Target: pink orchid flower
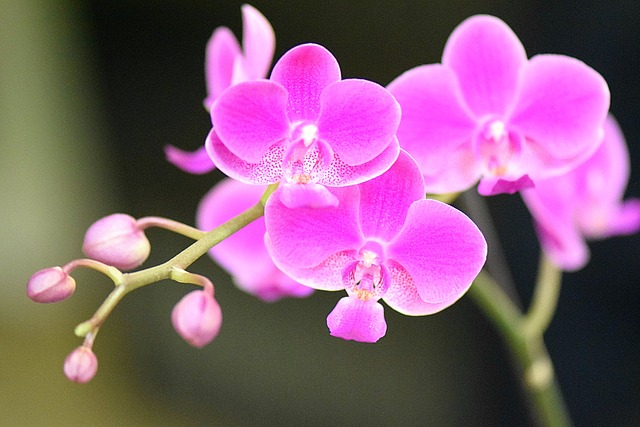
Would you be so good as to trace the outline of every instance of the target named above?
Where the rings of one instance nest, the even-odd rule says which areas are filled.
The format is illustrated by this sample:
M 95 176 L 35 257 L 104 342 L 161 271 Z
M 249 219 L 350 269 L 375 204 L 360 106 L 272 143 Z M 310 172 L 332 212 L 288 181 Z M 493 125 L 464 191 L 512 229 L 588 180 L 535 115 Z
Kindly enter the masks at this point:
M 227 88 L 244 81 L 261 79 L 267 76 L 273 57 L 275 49 L 275 34 L 268 20 L 256 9 L 246 4 L 241 7 L 243 22 L 243 44 L 242 48 L 229 28 L 225 27 L 218 27 L 213 33 L 206 46 L 205 63 L 205 77 L 207 89 L 207 96 L 203 103 L 208 112 L 213 103 Z M 184 171 L 195 174 L 205 174 L 215 169 L 215 165 L 207 154 L 204 146 L 193 152 L 187 152 L 170 145 L 164 147 L 167 160 Z
M 265 224 L 263 216 L 237 232 L 209 250 L 210 256 L 231 275 L 235 284 L 241 289 L 267 302 L 272 302 L 285 297 L 306 297 L 312 293 L 313 289 L 300 284 L 286 275 L 275 266 L 264 244 Z M 205 195 L 198 208 L 196 222 L 198 227 L 205 230 L 211 230 L 257 203 L 266 187 L 246 184 L 227 178 L 219 183 Z
M 425 198 L 424 182 L 415 161 L 405 152 L 401 152 L 397 161 L 385 174 L 357 186 L 329 189 L 339 200 L 339 205 L 320 208 L 287 208 L 278 196 L 279 188 L 267 202 L 265 213 L 267 245 L 277 266 L 299 282 L 319 290 L 347 290 L 348 296 L 341 300 L 327 320 L 332 335 L 363 342 L 375 342 L 385 334 L 386 328 L 382 307 L 377 301 L 382 299 L 392 308 L 406 315 L 423 315 L 435 313 L 451 305 L 466 292 L 485 262 L 487 247 L 483 236 L 474 223 L 461 212 L 446 204 Z
M 536 187 L 521 193 L 535 221 L 542 248 L 555 264 L 564 270 L 578 270 L 587 264 L 589 257 L 589 250 L 584 238 L 597 239 L 618 235 L 631 234 L 640 231 L 640 200 L 634 199 L 622 202 L 623 195 L 629 178 L 629 157 L 624 137 L 614 118 L 609 116 L 604 127 L 604 138 L 599 148 L 587 161 L 565 174 L 537 182 Z
M 337 199 L 325 186 L 338 187 L 360 183 L 379 175 L 390 167 L 398 156 L 399 148 L 395 133 L 400 120 L 400 107 L 387 90 L 373 82 L 357 79 L 342 79 L 339 65 L 331 53 L 323 47 L 315 44 L 304 44 L 289 50 L 275 65 L 270 79 L 244 82 L 229 88 L 215 102 L 211 111 L 213 127 L 206 141 L 207 151 L 220 170 L 235 179 L 252 184 L 268 184 L 282 181 L 279 196 L 288 207 L 336 205 Z
M 463 191 L 471 187 L 480 179 L 479 192 L 484 195 L 511 193 L 533 186 L 536 181 L 565 171 L 582 161 L 595 150 L 602 137 L 602 128 L 609 106 L 609 92 L 606 82 L 599 74 L 579 60 L 561 55 L 537 55 L 528 60 L 521 42 L 504 22 L 492 16 L 478 15 L 467 19 L 454 30 L 445 46 L 441 64 L 423 65 L 407 71 L 387 86 L 401 105 L 403 114 L 397 135 L 402 147 L 416 159 L 425 177 L 427 192 L 442 193 Z

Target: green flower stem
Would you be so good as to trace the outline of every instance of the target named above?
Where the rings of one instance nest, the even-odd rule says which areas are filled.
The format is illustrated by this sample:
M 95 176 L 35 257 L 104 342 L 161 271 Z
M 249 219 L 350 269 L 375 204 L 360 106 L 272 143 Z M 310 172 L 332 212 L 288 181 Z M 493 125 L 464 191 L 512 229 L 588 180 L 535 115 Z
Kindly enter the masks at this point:
M 560 291 L 562 274 L 561 270 L 551 263 L 547 256 L 543 255 L 541 257 L 539 271 L 532 301 L 523 326 L 528 335 L 542 334 L 546 330 L 552 319 L 556 309 Z
M 206 232 L 174 220 L 160 217 L 145 217 L 137 220 L 136 224 L 140 229 L 144 229 L 152 227 L 156 227 L 165 229 L 187 237 L 196 240 L 204 236 Z
M 551 427 L 570 426 L 571 422 L 556 381 L 553 366 L 543 341 L 542 335 L 554 310 L 557 299 L 559 284 L 558 280 L 554 291 L 535 290 L 537 298 L 533 304 L 529 315 L 525 317 L 500 287 L 486 272 L 482 271 L 478 276 L 469 291 L 470 296 L 475 300 L 488 318 L 494 323 L 506 342 L 521 375 L 521 384 L 527 395 L 532 413 L 539 425 Z M 551 270 L 547 261 L 543 260 L 537 288 L 555 287 L 544 281 L 550 278 L 557 276 Z
M 88 333 L 92 333 L 98 329 L 125 295 L 134 290 L 149 284 L 165 279 L 171 279 L 175 276 L 180 279 L 185 279 L 185 275 L 178 272 L 184 270 L 201 257 L 211 248 L 255 220 L 261 217 L 264 213 L 264 208 L 267 199 L 278 185 L 272 185 L 267 188 L 259 203 L 221 225 L 215 229 L 203 235 L 187 248 L 165 263 L 132 273 L 123 274 L 120 283 L 108 296 L 92 317 L 92 318 L 78 325 L 75 329 L 75 335 L 85 337 Z
M 123 279 L 123 273 L 115 267 L 111 266 L 95 260 L 89 259 L 77 259 L 68 263 L 61 267 L 63 271 L 69 274 L 74 270 L 79 267 L 83 267 L 92 269 L 101 273 L 109 277 L 117 286 L 121 283 Z
M 214 287 L 211 281 L 207 277 L 197 274 L 192 273 L 182 269 L 174 267 L 171 272 L 170 276 L 171 280 L 181 283 L 190 284 L 201 286 L 204 290 L 206 292 L 212 296 L 214 296 Z

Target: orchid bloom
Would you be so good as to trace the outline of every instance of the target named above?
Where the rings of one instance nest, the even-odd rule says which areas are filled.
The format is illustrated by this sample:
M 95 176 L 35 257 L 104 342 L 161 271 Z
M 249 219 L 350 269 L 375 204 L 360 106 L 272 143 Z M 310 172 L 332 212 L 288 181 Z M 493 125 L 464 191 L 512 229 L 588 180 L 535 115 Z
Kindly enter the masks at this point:
M 242 48 L 229 28 L 225 27 L 218 27 L 213 33 L 206 46 L 205 62 L 205 77 L 207 89 L 207 96 L 203 103 L 208 112 L 213 103 L 227 88 L 244 81 L 261 79 L 267 76 L 273 57 L 275 49 L 275 34 L 268 20 L 256 9 L 250 5 L 246 4 L 241 7 L 243 22 L 243 44 Z M 193 152 L 186 152 L 168 144 L 165 148 L 165 153 L 168 161 L 184 171 L 195 174 L 205 174 L 216 168 L 208 155 L 204 146 Z
M 241 289 L 267 302 L 275 301 L 285 297 L 306 297 L 312 293 L 313 289 L 298 283 L 286 275 L 275 266 L 264 244 L 265 225 L 264 217 L 261 217 L 213 247 L 209 252 L 210 256 L 231 275 L 236 285 Z M 200 229 L 211 230 L 252 206 L 259 200 L 266 187 L 246 184 L 226 178 L 209 191 L 200 204 L 197 212 L 196 223 Z
M 331 53 L 323 47 L 315 44 L 304 44 L 289 50 L 275 65 L 269 80 L 259 80 L 240 83 L 226 90 L 213 105 L 211 112 L 213 127 L 206 140 L 207 151 L 219 169 L 234 179 L 251 184 L 261 185 L 282 182 L 279 196 L 288 207 L 324 206 L 337 204 L 337 198 L 324 187 L 340 187 L 360 183 L 379 175 L 390 167 L 398 156 L 399 148 L 395 133 L 400 120 L 400 107 L 387 90 L 373 82 L 357 79 L 342 79 L 339 65 Z
M 640 230 L 640 200 L 634 199 L 624 202 L 622 200 L 629 176 L 629 157 L 623 134 L 613 117 L 609 116 L 604 127 L 604 138 L 599 148 L 587 161 L 565 174 L 538 182 L 535 188 L 521 192 L 525 202 L 533 216 L 542 247 L 554 263 L 564 270 L 577 270 L 585 266 L 589 257 L 589 251 L 584 238 L 594 239 L 634 233 Z
M 401 146 L 416 159 L 424 175 L 427 191 L 431 193 L 446 193 L 467 190 L 480 179 L 478 190 L 481 195 L 511 193 L 534 186 L 538 180 L 569 170 L 595 150 L 602 137 L 602 128 L 609 106 L 609 92 L 606 82 L 599 74 L 579 60 L 561 55 L 537 55 L 528 60 L 523 46 L 515 34 L 503 21 L 491 16 L 479 15 L 467 19 L 454 30 L 445 46 L 441 64 L 423 65 L 407 71 L 387 86 L 401 105 L 403 116 L 397 135 Z
M 279 188 L 268 200 L 265 211 L 267 245 L 278 268 L 301 283 L 319 290 L 347 290 L 348 297 L 341 300 L 327 320 L 332 335 L 363 342 L 375 342 L 385 334 L 386 328 L 382 307 L 377 301 L 382 299 L 392 308 L 405 315 L 423 315 L 435 313 L 451 305 L 466 292 L 485 262 L 487 247 L 483 236 L 474 223 L 461 212 L 446 204 L 425 198 L 424 182 L 415 161 L 405 152 L 401 152 L 397 162 L 384 174 L 360 185 L 329 189 L 339 200 L 339 205 L 320 208 L 287 208 L 278 196 Z

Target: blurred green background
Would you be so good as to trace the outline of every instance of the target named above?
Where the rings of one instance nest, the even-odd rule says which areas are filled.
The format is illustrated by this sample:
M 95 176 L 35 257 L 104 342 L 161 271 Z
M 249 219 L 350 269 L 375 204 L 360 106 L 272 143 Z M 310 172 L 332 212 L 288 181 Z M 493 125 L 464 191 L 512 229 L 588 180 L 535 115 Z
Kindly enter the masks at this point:
M 190 176 L 165 162 L 162 150 L 165 143 L 192 150 L 201 145 L 211 124 L 201 102 L 205 95 L 203 67 L 204 47 L 214 28 L 225 24 L 241 35 L 240 1 L 164 0 L 98 0 L 88 1 L 0 0 L 0 268 L 0 425 L 66 426 L 191 425 L 341 425 L 518 426 L 530 424 L 510 363 L 498 336 L 467 297 L 443 312 L 429 317 L 407 318 L 387 309 L 388 334 L 376 346 L 330 338 L 324 320 L 341 295 L 319 292 L 307 299 L 264 304 L 234 288 L 227 276 L 208 259 L 198 260 L 193 269 L 212 278 L 225 316 L 220 336 L 202 351 L 191 348 L 176 335 L 170 324 L 170 310 L 188 288 L 167 281 L 139 290 L 121 302 L 102 330 L 94 347 L 101 366 L 90 385 L 70 384 L 62 373 L 62 361 L 81 341 L 73 335 L 74 325 L 90 317 L 111 288 L 109 282 L 93 272 L 77 271 L 78 290 L 72 299 L 56 305 L 36 305 L 25 297 L 25 282 L 34 271 L 79 257 L 83 233 L 94 220 L 117 211 L 137 216 L 160 215 L 191 223 L 200 197 L 223 175 Z M 519 35 L 529 54 L 548 52 L 575 56 L 595 68 L 610 82 L 613 110 L 627 137 L 634 167 L 628 195 L 640 197 L 639 48 L 640 13 L 635 1 L 304 1 L 254 1 L 276 30 L 277 58 L 296 44 L 313 41 L 324 45 L 336 55 L 345 77 L 363 77 L 385 85 L 406 69 L 423 63 L 438 62 L 449 33 L 466 17 L 487 12 L 503 18 Z M 635 236 L 594 243 L 592 263 L 580 272 L 566 275 L 558 313 L 546 337 L 566 399 L 577 426 L 640 425 L 640 237 Z M 517 196 L 488 199 L 523 301 L 530 297 L 538 249 L 529 216 Z M 152 229 L 153 252 L 148 265 L 161 262 L 187 245 L 189 240 Z

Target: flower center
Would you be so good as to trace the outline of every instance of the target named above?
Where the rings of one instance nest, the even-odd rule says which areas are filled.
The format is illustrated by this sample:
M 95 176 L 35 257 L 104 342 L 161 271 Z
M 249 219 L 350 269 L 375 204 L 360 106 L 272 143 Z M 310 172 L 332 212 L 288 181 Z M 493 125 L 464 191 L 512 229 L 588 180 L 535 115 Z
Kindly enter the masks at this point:
M 307 123 L 304 122 L 293 125 L 289 145 L 286 149 L 283 160 L 283 164 L 284 178 L 287 183 L 304 184 L 311 182 L 317 182 L 322 176 L 324 172 L 329 166 L 333 157 L 333 152 L 329 146 L 323 141 L 318 138 L 318 127 L 313 123 Z
M 485 168 L 485 172 L 489 175 L 500 177 L 508 174 L 510 164 L 519 156 L 521 149 L 520 139 L 517 133 L 509 131 L 503 121 L 492 116 L 483 119 L 473 138 L 473 145 L 475 153 L 482 161 Z
M 383 249 L 377 242 L 368 242 L 359 252 L 355 261 L 346 267 L 343 273 L 343 280 L 345 284 L 345 288 L 350 295 L 355 296 L 364 301 L 371 299 L 379 300 L 387 290 L 390 283 L 390 278 L 388 270 L 384 264 Z

